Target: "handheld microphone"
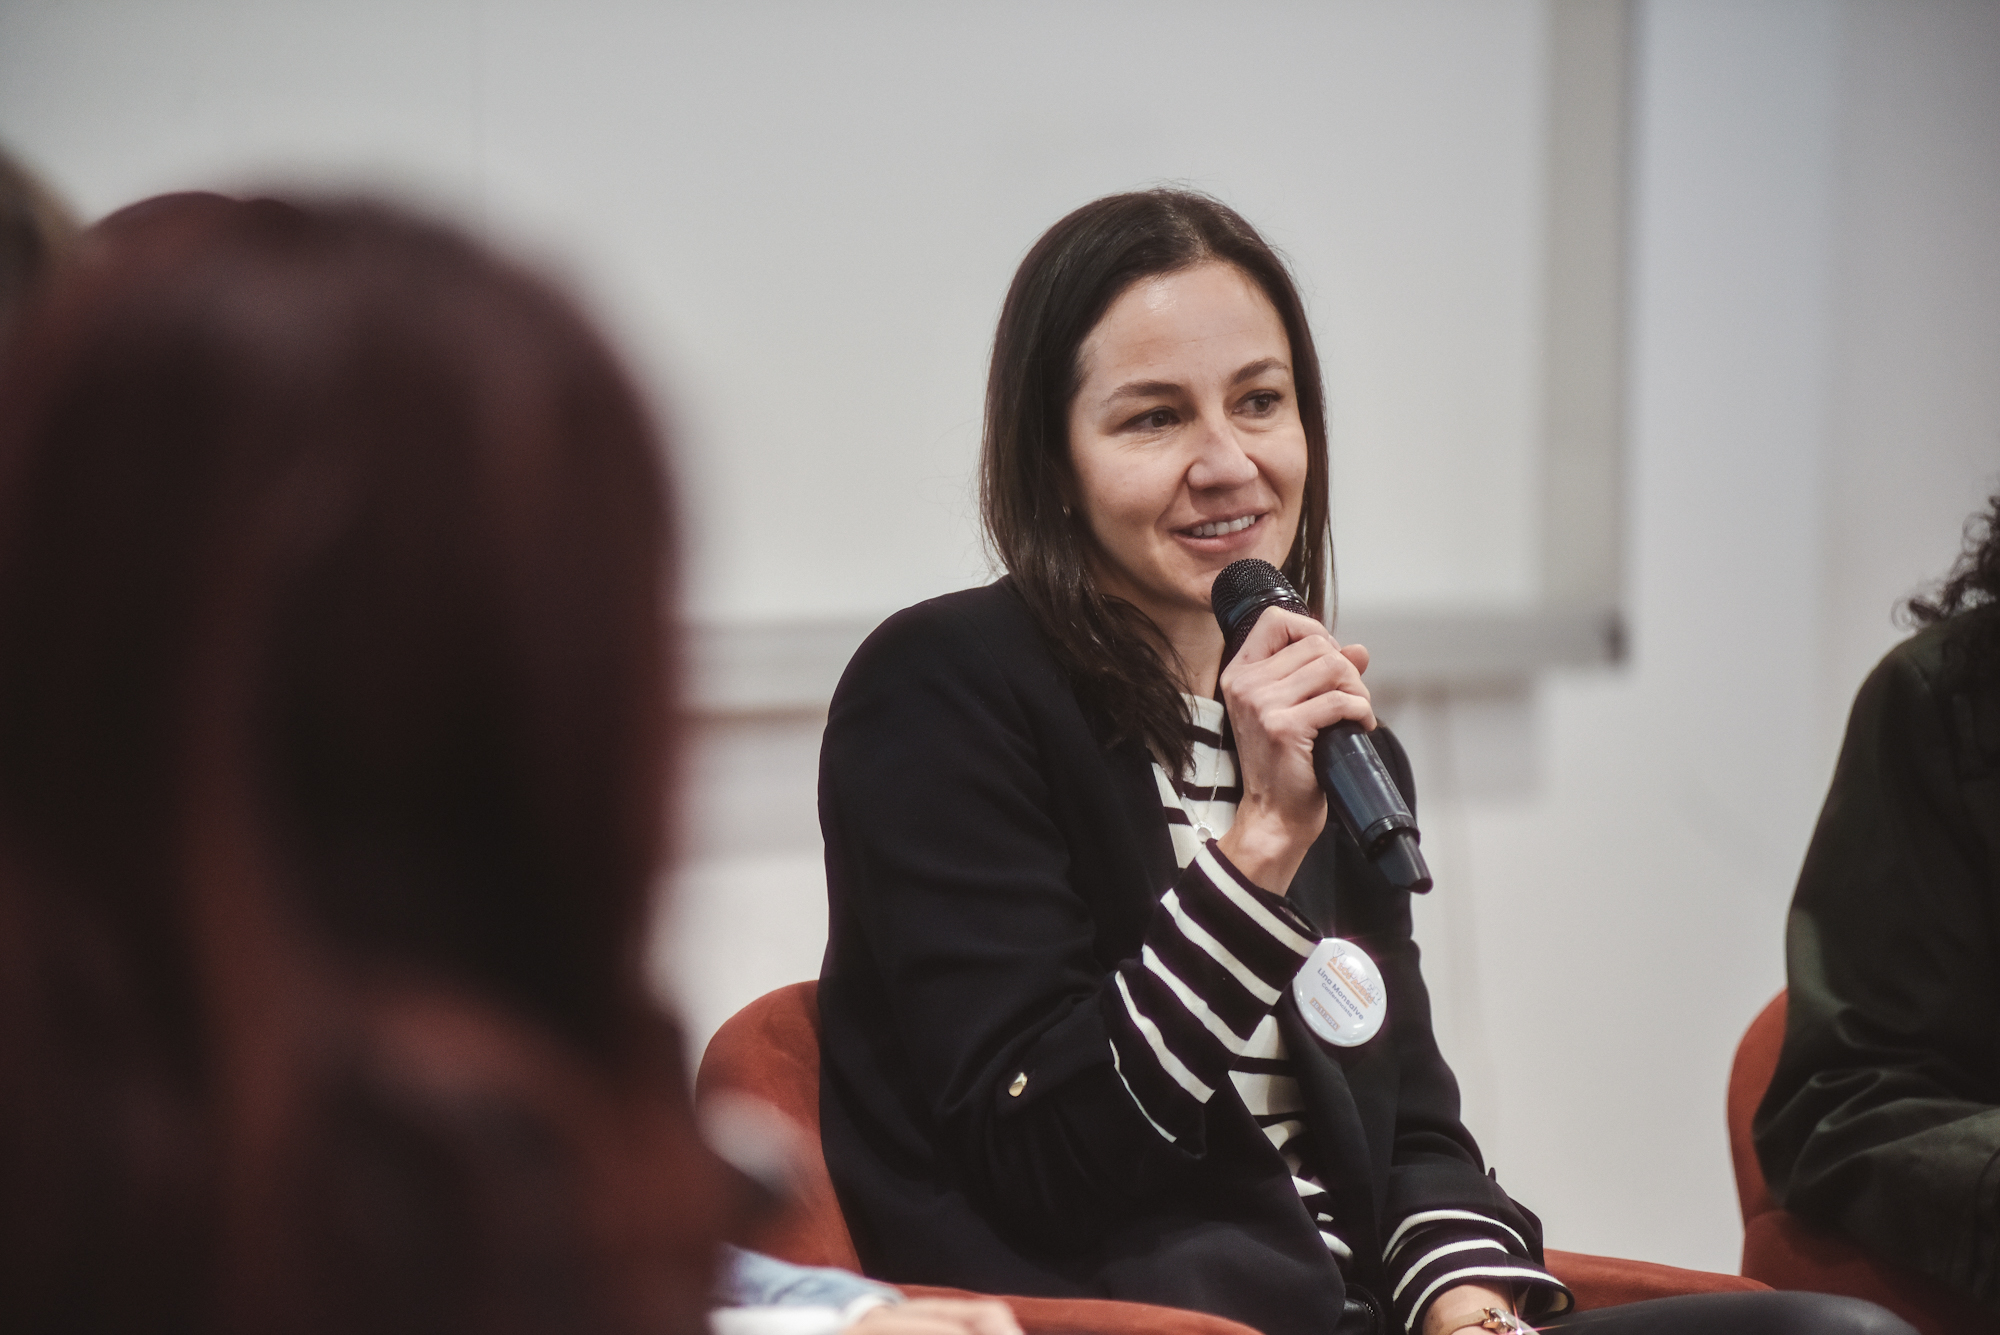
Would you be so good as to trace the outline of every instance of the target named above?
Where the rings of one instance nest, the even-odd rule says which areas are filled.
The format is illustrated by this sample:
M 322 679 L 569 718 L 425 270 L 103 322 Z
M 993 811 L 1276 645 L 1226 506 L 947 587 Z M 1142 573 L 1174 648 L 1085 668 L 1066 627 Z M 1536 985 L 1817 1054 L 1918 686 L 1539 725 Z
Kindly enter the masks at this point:
M 1434 883 L 1419 848 L 1420 834 L 1414 818 L 1368 736 L 1357 722 L 1345 720 L 1318 732 L 1313 747 L 1315 769 L 1321 785 L 1343 825 L 1392 885 L 1417 893 L 1428 892 Z M 1217 575 L 1211 590 L 1211 606 L 1226 640 L 1221 665 L 1226 666 L 1243 644 L 1261 613 L 1270 606 L 1310 616 L 1307 606 L 1278 569 L 1258 558 L 1234 561 Z

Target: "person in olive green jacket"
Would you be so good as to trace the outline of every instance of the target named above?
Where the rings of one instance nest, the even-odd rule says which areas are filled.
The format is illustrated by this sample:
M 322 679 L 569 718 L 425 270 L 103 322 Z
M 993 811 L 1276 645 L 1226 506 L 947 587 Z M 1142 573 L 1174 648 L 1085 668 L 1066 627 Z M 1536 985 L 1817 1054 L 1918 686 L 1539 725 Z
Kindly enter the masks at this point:
M 1880 1257 L 1927 1274 L 2000 1314 L 2000 495 L 1969 525 L 1966 550 L 1935 600 L 1913 599 L 1908 608 L 1923 630 L 1886 655 L 1856 696 L 1838 766 L 1792 902 L 1787 937 L 1790 997 L 1779 1068 L 1754 1121 L 1756 1148 L 1776 1200 L 1802 1219 L 1840 1231 Z

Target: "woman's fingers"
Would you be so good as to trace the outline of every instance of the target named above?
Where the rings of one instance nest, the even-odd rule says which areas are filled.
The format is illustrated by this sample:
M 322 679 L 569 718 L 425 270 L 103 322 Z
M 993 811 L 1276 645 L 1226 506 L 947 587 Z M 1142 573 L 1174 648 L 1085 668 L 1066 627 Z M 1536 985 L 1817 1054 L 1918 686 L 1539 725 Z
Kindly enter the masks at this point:
M 1362 671 L 1369 661 L 1366 649 L 1343 649 L 1324 626 L 1307 617 L 1267 608 L 1222 676 L 1222 694 L 1235 739 L 1242 794 L 1235 822 L 1220 842 L 1224 853 L 1252 882 L 1284 894 L 1305 852 L 1324 826 L 1327 808 L 1312 761 L 1312 741 L 1321 730 L 1349 719 L 1370 730 L 1376 722 Z
M 1297 686 L 1299 699 L 1327 690 L 1341 690 L 1369 699 L 1371 692 L 1353 660 L 1331 639 L 1306 639 L 1292 643 L 1259 663 L 1247 665 L 1238 679 L 1249 682 L 1291 682 Z
M 1229 665 L 1224 675 L 1243 672 L 1267 661 L 1277 660 L 1281 670 L 1329 653 L 1344 657 L 1354 668 L 1356 681 L 1371 660 L 1368 651 L 1360 645 L 1341 646 L 1326 627 L 1313 618 L 1276 608 L 1268 608 L 1262 613 Z
M 1273 607 L 1264 609 L 1237 653 L 1234 662 L 1254 663 L 1277 653 L 1288 645 L 1301 640 L 1317 638 L 1332 641 L 1331 632 L 1314 618 Z
M 1341 691 L 1331 691 L 1300 702 L 1279 714 L 1272 714 L 1272 721 L 1292 723 L 1302 734 L 1313 734 L 1343 721 L 1350 721 L 1361 725 L 1364 731 L 1372 731 L 1378 725 L 1371 702 L 1364 697 Z
M 912 1299 L 903 1303 L 871 1309 L 850 1328 L 860 1335 L 1023 1335 L 1012 1312 L 1004 1303 L 994 1300 L 952 1299 Z
M 908 1311 L 908 1304 L 873 1308 L 846 1329 L 854 1335 L 990 1335 L 986 1331 L 956 1317 L 933 1313 Z
M 1375 725 L 1370 692 L 1360 673 L 1368 660 L 1366 649 L 1350 654 L 1325 634 L 1294 639 L 1254 662 L 1233 662 L 1222 678 L 1223 694 L 1240 739 L 1250 719 L 1276 729 L 1283 723 L 1282 714 L 1312 702 L 1304 720 L 1291 720 L 1291 726 L 1317 728 L 1342 719 L 1352 719 L 1371 729 Z

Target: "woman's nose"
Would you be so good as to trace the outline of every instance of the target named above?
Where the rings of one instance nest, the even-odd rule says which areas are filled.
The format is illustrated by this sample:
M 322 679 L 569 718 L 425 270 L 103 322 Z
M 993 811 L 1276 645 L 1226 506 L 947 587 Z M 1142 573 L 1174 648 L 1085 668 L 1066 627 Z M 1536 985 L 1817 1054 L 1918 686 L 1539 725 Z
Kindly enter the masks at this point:
M 1199 446 L 1199 451 L 1187 475 L 1190 486 L 1205 490 L 1244 486 L 1259 475 L 1256 465 L 1243 448 L 1236 431 L 1226 423 L 1209 424 Z

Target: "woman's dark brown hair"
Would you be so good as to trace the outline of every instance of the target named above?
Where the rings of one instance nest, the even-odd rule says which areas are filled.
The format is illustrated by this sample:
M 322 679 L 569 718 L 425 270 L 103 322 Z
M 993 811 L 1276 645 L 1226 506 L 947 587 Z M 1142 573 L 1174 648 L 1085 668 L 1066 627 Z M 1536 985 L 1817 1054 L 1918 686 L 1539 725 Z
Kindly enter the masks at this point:
M 1067 415 L 1081 379 L 1079 348 L 1113 302 L 1136 281 L 1213 262 L 1232 264 L 1259 286 L 1279 314 L 1289 339 L 1298 407 L 1309 445 L 1301 524 L 1283 569 L 1317 615 L 1324 615 L 1331 585 L 1327 441 L 1321 372 L 1304 309 L 1283 261 L 1242 217 L 1212 198 L 1185 191 L 1160 189 L 1105 197 L 1072 212 L 1043 235 L 1023 260 L 1006 297 L 995 338 L 986 401 L 981 473 L 982 510 L 989 538 L 1087 709 L 1105 725 L 1110 742 L 1136 739 L 1183 767 L 1191 747 L 1190 723 L 1169 658 L 1172 652 L 1137 607 L 1100 591 L 1091 572 L 1093 542 L 1076 502 Z
M 13 1329 L 622 1329 L 639 1320 L 690 1330 L 700 1324 L 716 1193 L 714 1168 L 691 1136 L 676 1043 L 647 995 L 642 942 L 662 839 L 671 686 L 666 504 L 653 430 L 614 358 L 563 298 L 450 230 L 380 207 L 186 196 L 132 210 L 96 230 L 68 275 L 30 311 L 0 373 L 0 1305 Z
M 66 259 L 75 241 L 76 226 L 66 206 L 47 186 L 4 150 L 0 150 L 0 339 L 17 308 L 24 303 L 35 288 Z
M 1948 621 L 1953 622 L 1945 648 L 1945 672 L 1959 681 L 1968 676 L 2000 677 L 2000 492 L 1988 499 L 1987 508 L 1965 521 L 1962 552 L 1935 594 L 1914 596 L 1903 605 L 1906 617 L 1915 624 L 1925 626 Z

